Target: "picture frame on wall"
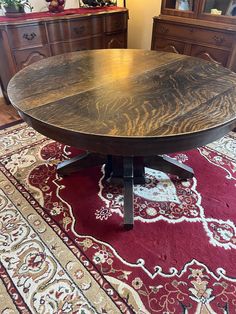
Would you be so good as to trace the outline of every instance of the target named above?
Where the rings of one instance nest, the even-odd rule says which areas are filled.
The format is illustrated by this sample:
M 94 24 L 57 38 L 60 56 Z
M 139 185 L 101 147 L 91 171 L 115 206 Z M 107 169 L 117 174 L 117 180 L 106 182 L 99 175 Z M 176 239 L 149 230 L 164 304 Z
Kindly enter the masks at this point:
M 236 0 L 230 0 L 228 7 L 226 11 L 226 15 L 231 16 L 236 16 Z
M 187 11 L 191 11 L 193 8 L 193 1 L 191 0 L 176 0 L 176 7 L 174 7 L 178 10 Z

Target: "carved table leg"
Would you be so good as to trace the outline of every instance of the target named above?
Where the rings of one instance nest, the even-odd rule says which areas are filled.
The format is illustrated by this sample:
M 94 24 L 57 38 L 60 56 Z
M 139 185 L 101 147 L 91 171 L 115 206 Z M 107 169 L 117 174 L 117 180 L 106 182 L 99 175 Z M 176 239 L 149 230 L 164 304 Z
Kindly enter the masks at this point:
M 64 176 L 68 175 L 74 172 L 78 171 L 82 169 L 98 166 L 104 164 L 106 161 L 106 156 L 87 152 L 85 153 L 77 156 L 68 160 L 66 160 L 62 162 L 57 165 L 57 171 L 59 175 Z
M 194 172 L 192 168 L 179 162 L 174 159 L 167 156 L 162 156 L 164 157 L 158 156 L 154 156 L 150 157 L 145 157 L 144 161 L 144 165 L 147 167 L 151 168 L 175 175 L 176 175 L 181 179 L 189 179 L 193 177 L 194 176 Z
M 133 181 L 134 177 L 133 158 L 131 157 L 124 157 L 123 162 L 123 169 L 124 189 L 124 227 L 127 231 L 133 228 L 134 221 L 133 204 Z

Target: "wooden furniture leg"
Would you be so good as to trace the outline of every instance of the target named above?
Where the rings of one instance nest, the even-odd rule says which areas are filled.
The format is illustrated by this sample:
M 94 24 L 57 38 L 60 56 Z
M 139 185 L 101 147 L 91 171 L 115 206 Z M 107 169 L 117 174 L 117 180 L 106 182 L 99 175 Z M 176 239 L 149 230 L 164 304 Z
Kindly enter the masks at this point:
M 145 167 L 147 167 L 151 168 L 175 175 L 177 175 L 179 178 L 184 180 L 192 178 L 194 176 L 194 172 L 192 168 L 179 162 L 174 159 L 167 156 L 154 156 L 150 157 L 145 157 L 144 159 L 144 163 Z
M 64 176 L 68 175 L 74 172 L 78 171 L 82 169 L 98 166 L 103 164 L 106 163 L 106 156 L 87 152 L 85 153 L 77 156 L 68 160 L 66 160 L 62 162 L 57 165 L 57 171 L 59 175 Z
M 109 155 L 108 154 L 105 166 L 105 174 L 104 178 L 105 180 L 111 177 L 113 169 L 112 157 L 113 156 Z
M 133 229 L 134 223 L 133 194 L 133 188 L 134 184 L 145 184 L 145 179 L 144 166 L 175 175 L 182 179 L 188 179 L 193 177 L 194 175 L 192 168 L 180 163 L 173 159 L 167 156 L 161 157 L 162 156 L 143 157 L 131 157 L 107 156 L 86 152 L 85 153 L 68 160 L 66 160 L 59 164 L 57 168 L 59 175 L 67 175 L 79 170 L 91 167 L 105 165 L 105 179 L 110 178 L 111 183 L 119 183 L 123 181 L 124 187 L 124 228 L 127 230 Z
M 124 228 L 127 230 L 133 229 L 134 222 L 133 203 L 133 181 L 134 177 L 133 158 L 131 157 L 124 157 L 123 160 L 123 170 L 124 190 Z

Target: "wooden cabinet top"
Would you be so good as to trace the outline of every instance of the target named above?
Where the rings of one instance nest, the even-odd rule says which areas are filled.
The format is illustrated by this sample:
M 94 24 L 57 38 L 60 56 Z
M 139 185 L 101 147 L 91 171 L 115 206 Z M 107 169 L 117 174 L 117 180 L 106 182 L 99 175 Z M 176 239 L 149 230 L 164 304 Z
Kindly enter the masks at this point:
M 235 32 L 236 30 L 236 25 L 232 24 L 222 23 L 218 21 L 217 23 L 212 21 L 207 20 L 203 20 L 195 18 L 190 18 L 175 16 L 161 14 L 160 16 L 154 16 L 154 20 L 156 20 L 160 19 L 166 22 L 166 23 L 170 23 L 172 24 L 174 23 L 185 25 L 202 28 L 204 29 L 206 28 L 210 28 L 218 30 L 223 30 L 226 32 Z
M 116 14 L 118 13 L 125 14 L 129 11 L 125 8 L 113 7 L 107 7 L 103 8 L 97 8 L 89 9 L 81 8 L 64 10 L 62 13 L 58 13 L 58 14 L 47 12 L 43 12 L 25 13 L 22 17 L 14 18 L 10 18 L 3 16 L 0 17 L 0 27 L 5 26 L 12 25 L 16 25 L 29 24 L 35 22 L 43 22 L 48 21 L 48 22 L 52 21 L 61 20 L 68 20 L 82 18 L 95 15 L 97 16 L 106 14 L 110 15 L 111 14 Z

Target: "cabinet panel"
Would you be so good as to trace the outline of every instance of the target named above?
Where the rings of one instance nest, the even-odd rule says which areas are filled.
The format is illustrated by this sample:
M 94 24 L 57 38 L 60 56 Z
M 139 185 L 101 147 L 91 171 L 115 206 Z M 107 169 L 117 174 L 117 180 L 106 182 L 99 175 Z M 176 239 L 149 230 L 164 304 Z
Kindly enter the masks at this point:
M 9 39 L 11 46 L 11 47 L 15 48 L 30 47 L 40 45 L 47 43 L 47 40 L 46 33 L 44 25 L 35 24 L 32 24 L 24 26 L 17 27 L 19 26 L 13 27 L 9 27 L 8 30 Z
M 123 30 L 127 28 L 127 14 L 121 13 L 115 15 L 114 14 L 108 15 L 107 15 L 105 20 L 106 24 L 105 31 L 108 32 L 115 32 L 121 30 Z
M 35 62 L 48 57 L 50 56 L 50 52 L 48 47 L 46 46 L 44 47 L 34 48 L 30 49 L 15 51 L 14 52 L 14 56 L 17 68 L 17 70 L 20 70 L 25 67 Z
M 74 38 L 81 37 L 88 35 L 93 35 L 102 34 L 103 30 L 103 26 L 102 19 L 98 17 L 94 17 L 87 20 L 79 21 L 81 20 L 71 20 L 70 23 L 70 38 Z
M 218 49 L 207 47 L 205 46 L 193 45 L 191 49 L 191 56 L 199 57 L 208 61 L 215 62 L 224 66 L 226 66 L 228 61 L 229 53 L 226 51 L 225 51 Z
M 89 36 L 102 33 L 102 29 L 103 27 L 102 23 L 102 19 L 98 17 L 94 17 L 96 18 L 88 18 L 86 19 L 82 18 L 75 20 L 73 20 L 69 21 L 69 20 L 53 23 L 48 24 L 48 30 L 49 38 L 50 42 L 63 41 L 67 38 L 75 39 L 76 38 Z
M 70 31 L 69 28 L 69 21 L 65 20 L 67 21 L 54 21 L 56 22 L 51 21 L 51 22 L 47 24 L 47 29 L 50 43 L 51 42 L 55 42 L 67 39 L 68 38 L 69 38 Z
M 73 41 L 63 42 L 55 43 L 51 44 L 51 50 L 53 55 L 56 55 L 64 53 L 69 52 L 84 50 L 95 49 L 99 49 L 103 48 L 102 41 L 102 37 L 96 37 L 92 39 L 90 38 Z
M 219 25 L 216 23 L 208 23 L 195 19 L 182 18 L 178 17 L 161 16 L 159 17 L 155 17 L 153 22 L 152 49 L 157 50 L 176 52 L 183 54 L 190 55 L 208 60 L 209 61 L 218 63 L 235 71 L 236 67 L 236 29 L 228 28 L 227 25 Z

